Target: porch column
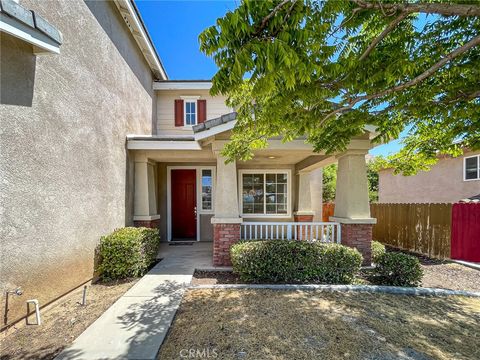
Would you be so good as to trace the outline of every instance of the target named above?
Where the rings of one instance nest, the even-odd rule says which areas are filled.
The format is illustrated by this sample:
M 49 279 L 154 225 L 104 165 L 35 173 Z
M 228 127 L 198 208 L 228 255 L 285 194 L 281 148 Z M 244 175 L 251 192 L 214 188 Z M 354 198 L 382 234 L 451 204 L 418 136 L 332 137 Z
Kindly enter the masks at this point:
M 341 223 L 341 243 L 348 246 L 356 248 L 362 253 L 364 260 L 364 265 L 371 265 L 371 254 L 372 226 L 376 223 L 376 219 L 370 217 L 370 210 L 365 156 L 366 152 L 363 150 L 350 150 L 338 156 L 338 164 L 334 216 L 329 220 Z
M 295 222 L 312 222 L 314 217 L 315 213 L 312 208 L 311 185 L 311 176 L 310 172 L 300 172 L 298 175 L 298 190 L 298 205 L 297 210 L 294 214 L 294 218 Z
M 155 164 L 150 162 L 145 158 L 140 155 L 135 158 L 134 171 L 135 171 L 134 180 L 134 226 L 141 227 L 158 228 L 160 223 L 160 216 L 157 211 L 157 206 Z
M 217 161 L 215 192 L 215 214 L 211 221 L 213 225 L 214 240 L 213 259 L 214 266 L 231 266 L 230 253 L 230 246 L 240 240 L 241 234 L 240 225 L 242 221 L 239 214 L 237 178 L 236 161 L 225 164 L 226 159 L 221 156 L 220 149 L 216 147 L 214 142 L 213 148 Z
M 323 222 L 323 168 L 318 169 L 314 170 L 310 173 L 310 186 L 312 206 L 312 210 L 314 213 L 313 221 Z

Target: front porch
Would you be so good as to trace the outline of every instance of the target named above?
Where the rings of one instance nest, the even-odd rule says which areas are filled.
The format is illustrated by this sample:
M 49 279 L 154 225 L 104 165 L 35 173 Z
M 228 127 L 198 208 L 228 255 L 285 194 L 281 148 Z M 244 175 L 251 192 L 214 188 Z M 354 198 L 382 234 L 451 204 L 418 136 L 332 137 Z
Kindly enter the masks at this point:
M 286 143 L 272 138 L 267 149 L 256 151 L 253 160 L 227 162 L 222 155 L 222 151 L 230 136 L 231 122 L 212 125 L 207 121 L 207 128 L 196 133 L 191 137 L 128 137 L 128 147 L 134 160 L 134 226 L 159 227 L 162 240 L 167 242 L 186 241 L 213 242 L 213 264 L 217 266 L 230 266 L 229 250 L 232 244 L 242 239 L 284 239 L 343 243 L 356 248 L 364 255 L 365 264 L 371 264 L 371 229 L 375 221 L 370 216 L 365 156 L 371 147 L 369 131 L 353 139 L 345 152 L 332 155 L 313 152 L 312 147 L 301 139 Z M 322 167 L 338 162 L 337 187 L 335 213 L 329 222 L 322 222 Z M 220 128 L 217 132 L 213 132 L 216 126 Z

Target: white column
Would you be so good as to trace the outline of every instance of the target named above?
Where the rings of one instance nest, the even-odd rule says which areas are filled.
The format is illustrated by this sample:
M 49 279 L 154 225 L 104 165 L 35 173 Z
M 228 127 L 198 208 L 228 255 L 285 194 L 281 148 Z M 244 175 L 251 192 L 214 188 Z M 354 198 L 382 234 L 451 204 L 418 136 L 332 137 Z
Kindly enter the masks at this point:
M 220 151 L 214 151 L 217 158 L 215 197 L 215 215 L 212 219 L 212 223 L 240 223 L 241 219 L 239 214 L 237 176 L 236 162 L 234 161 L 227 164 L 225 162 L 226 159 L 221 155 Z
M 314 170 L 310 173 L 310 188 L 311 196 L 312 210 L 314 213 L 314 221 L 320 222 L 322 221 L 323 203 L 323 168 L 318 169 Z
M 161 217 L 157 214 L 157 206 L 155 174 L 155 165 L 144 158 L 135 159 L 135 165 L 134 172 L 135 170 L 134 183 L 134 220 L 143 221 L 154 220 Z
M 339 221 L 345 223 L 373 223 L 376 221 L 370 217 L 370 211 L 366 165 L 365 156 L 367 152 L 350 150 L 338 156 L 338 164 L 335 203 L 334 221 Z
M 310 172 L 300 172 L 298 175 L 299 186 L 298 187 L 299 191 L 298 192 L 298 207 L 295 215 L 315 215 L 312 208 L 311 187 L 311 176 Z

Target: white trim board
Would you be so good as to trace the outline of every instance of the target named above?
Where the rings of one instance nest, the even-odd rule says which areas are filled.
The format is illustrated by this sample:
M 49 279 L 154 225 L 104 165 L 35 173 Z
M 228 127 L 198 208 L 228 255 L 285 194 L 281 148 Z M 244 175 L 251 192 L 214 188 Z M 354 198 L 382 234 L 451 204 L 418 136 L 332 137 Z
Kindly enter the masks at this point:
M 195 166 L 197 165 L 187 166 L 177 165 L 175 166 L 167 166 L 167 241 L 172 242 L 172 217 L 171 212 L 172 208 L 171 197 L 171 171 L 178 169 L 191 169 L 196 170 L 196 205 L 197 211 L 196 228 L 197 236 L 196 241 L 200 241 L 200 234 L 201 230 L 200 225 L 200 215 L 209 214 L 214 214 L 215 206 L 216 166 Z M 202 210 L 201 207 L 202 202 L 201 200 L 202 194 L 201 171 L 205 169 L 212 171 L 212 210 Z
M 206 82 L 188 81 L 181 81 L 183 82 L 175 81 L 163 81 L 159 82 L 157 81 L 153 83 L 153 90 L 208 90 L 213 86 L 211 81 Z
M 157 140 L 159 141 L 151 140 L 127 140 L 127 149 L 132 150 L 202 150 L 201 145 L 196 141 L 173 141 Z

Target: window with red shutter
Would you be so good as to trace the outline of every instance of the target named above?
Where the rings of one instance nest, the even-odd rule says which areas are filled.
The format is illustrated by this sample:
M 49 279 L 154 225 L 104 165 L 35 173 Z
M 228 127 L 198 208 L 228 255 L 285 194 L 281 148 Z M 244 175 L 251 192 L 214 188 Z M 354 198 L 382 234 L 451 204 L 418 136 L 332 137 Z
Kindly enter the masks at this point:
M 206 119 L 206 100 L 204 99 L 199 99 L 198 101 L 197 99 L 198 117 L 198 123 L 203 123 Z
M 184 101 L 181 99 L 176 99 L 175 102 L 174 111 L 175 115 L 175 126 L 177 127 L 184 126 Z

